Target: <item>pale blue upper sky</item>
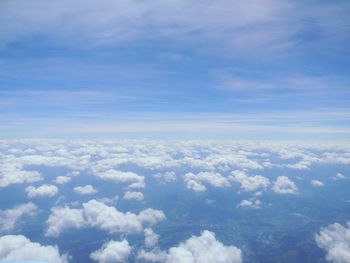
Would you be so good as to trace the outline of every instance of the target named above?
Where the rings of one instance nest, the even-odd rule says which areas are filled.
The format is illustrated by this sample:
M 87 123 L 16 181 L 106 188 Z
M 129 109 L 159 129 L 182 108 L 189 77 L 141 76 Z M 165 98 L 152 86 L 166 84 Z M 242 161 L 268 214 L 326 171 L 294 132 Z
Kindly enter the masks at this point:
M 336 1 L 249 0 L 240 1 L 230 0 L 149 0 L 1 0 L 0 8 L 0 138 L 144 138 L 277 139 L 325 139 L 329 140 L 350 139 L 350 1 Z

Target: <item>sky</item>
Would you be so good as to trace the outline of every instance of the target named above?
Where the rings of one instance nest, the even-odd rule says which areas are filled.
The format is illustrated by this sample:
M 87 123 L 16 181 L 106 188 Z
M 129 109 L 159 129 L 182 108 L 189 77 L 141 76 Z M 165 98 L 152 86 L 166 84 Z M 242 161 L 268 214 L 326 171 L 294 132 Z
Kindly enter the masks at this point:
M 0 138 L 98 138 L 120 139 L 129 138 L 194 139 L 334 140 L 350 140 L 350 129 L 350 2 L 346 0 L 323 1 L 261 0 L 230 1 L 154 0 L 95 0 L 1 0 L 0 5 Z

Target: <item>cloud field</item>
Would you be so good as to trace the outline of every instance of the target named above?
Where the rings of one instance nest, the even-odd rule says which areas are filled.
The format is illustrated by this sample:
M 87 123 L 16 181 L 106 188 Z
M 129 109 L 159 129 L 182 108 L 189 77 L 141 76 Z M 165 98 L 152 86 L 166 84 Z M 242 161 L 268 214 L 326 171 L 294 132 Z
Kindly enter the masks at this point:
M 343 167 L 350 165 L 350 149 L 347 145 L 334 143 L 288 143 L 217 141 L 154 141 L 150 140 L 104 141 L 17 140 L 9 141 L 2 140 L 0 144 L 0 195 L 5 198 L 7 189 L 16 189 L 23 201 L 14 201 L 6 207 L 3 202 L 0 212 L 0 260 L 16 259 L 47 260 L 53 262 L 75 262 L 74 257 L 67 248 L 60 249 L 55 240 L 60 243 L 68 234 L 94 230 L 105 237 L 96 248 L 86 252 L 86 257 L 93 262 L 105 263 L 112 262 L 193 262 L 236 263 L 250 261 L 250 253 L 238 239 L 234 244 L 211 225 L 206 223 L 196 225 L 195 230 L 166 246 L 163 242 L 175 234 L 171 232 L 164 236 L 164 227 L 181 215 L 171 211 L 178 208 L 170 203 L 160 207 L 158 203 L 175 189 L 203 205 L 214 207 L 221 201 L 210 194 L 224 192 L 233 198 L 230 205 L 235 212 L 244 213 L 267 211 L 279 200 L 293 200 L 306 197 L 309 191 L 324 191 L 330 185 L 346 183 L 350 179 Z M 314 247 L 321 250 L 326 261 L 340 263 L 349 262 L 347 228 L 340 224 L 330 221 L 314 232 Z M 25 235 L 27 222 L 34 222 L 40 218 L 44 227 L 40 239 Z M 331 166 L 341 167 L 327 176 L 303 175 L 311 172 L 317 166 Z M 155 195 L 158 201 L 152 201 Z

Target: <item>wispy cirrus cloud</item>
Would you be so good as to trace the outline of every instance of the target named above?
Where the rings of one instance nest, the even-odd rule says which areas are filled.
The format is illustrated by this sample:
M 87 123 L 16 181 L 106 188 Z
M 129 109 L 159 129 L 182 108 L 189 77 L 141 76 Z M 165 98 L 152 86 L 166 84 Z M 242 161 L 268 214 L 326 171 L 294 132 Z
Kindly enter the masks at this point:
M 218 1 L 167 1 L 153 0 L 148 2 L 129 0 L 121 1 L 103 0 L 43 1 L 5 0 L 0 3 L 0 104 L 0 136 L 50 137 L 75 136 L 82 134 L 89 136 L 121 136 L 128 133 L 146 137 L 150 134 L 213 134 L 217 136 L 237 134 L 257 136 L 261 134 L 268 136 L 315 134 L 321 135 L 341 134 L 345 137 L 349 130 L 349 87 L 347 51 L 349 36 L 348 1 L 308 3 L 304 1 L 276 0 Z
M 164 1 L 154 0 L 146 2 L 134 1 L 113 1 L 109 0 L 97 1 L 92 0 L 86 1 L 77 0 L 73 1 L 49 1 L 37 0 L 29 2 L 20 0 L 2 2 L 0 15 L 2 28 L 0 38 L 3 47 L 32 37 L 43 37 L 49 41 L 57 41 L 66 46 L 77 46 L 83 44 L 92 47 L 100 45 L 113 45 L 138 40 L 171 39 L 184 43 L 197 42 L 201 48 L 205 47 L 199 42 L 205 40 L 213 43 L 208 47 L 218 46 L 227 46 L 231 49 L 249 52 L 253 49 L 268 51 L 284 50 L 298 45 L 302 38 L 295 37 L 308 31 L 317 29 L 319 35 L 335 36 L 329 29 L 337 26 L 337 31 L 342 31 L 347 22 L 347 18 L 344 11 L 350 6 L 344 1 L 337 5 L 329 3 L 321 3 L 313 8 L 314 12 L 305 12 L 310 6 L 306 3 L 285 0 L 281 1 L 265 0 L 232 1 L 222 0 L 214 2 L 205 0 L 201 1 Z

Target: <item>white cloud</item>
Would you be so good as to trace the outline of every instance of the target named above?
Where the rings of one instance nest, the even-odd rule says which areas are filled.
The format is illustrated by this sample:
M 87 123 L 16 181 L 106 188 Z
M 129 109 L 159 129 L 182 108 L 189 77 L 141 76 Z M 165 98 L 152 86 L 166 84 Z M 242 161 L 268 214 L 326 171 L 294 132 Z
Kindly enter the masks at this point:
M 310 168 L 311 162 L 303 160 L 299 162 L 294 164 L 287 164 L 286 167 L 293 169 L 301 170 L 305 170 Z
M 84 212 L 80 209 L 73 209 L 66 207 L 55 207 L 51 209 L 51 213 L 46 223 L 47 223 L 48 227 L 45 233 L 46 236 L 50 236 L 55 237 L 59 236 L 61 233 L 71 228 L 75 228 L 78 229 L 86 225 L 85 219 L 83 213 Z
M 52 208 L 52 212 L 47 221 L 48 227 L 46 233 L 49 236 L 59 236 L 60 233 L 70 228 L 95 227 L 106 231 L 110 233 L 134 233 L 141 232 L 146 224 L 151 225 L 155 224 L 165 219 L 165 216 L 163 212 L 159 210 L 149 209 L 142 210 L 138 215 L 130 212 L 123 213 L 119 211 L 114 207 L 106 205 L 102 202 L 97 201 L 93 199 L 86 203 L 82 203 L 82 209 L 73 209 L 66 207 L 56 207 Z
M 338 172 L 333 178 L 335 180 L 339 180 L 346 179 L 346 178 L 343 174 Z
M 208 172 L 201 172 L 197 174 L 191 173 L 186 173 L 183 177 L 184 180 L 188 189 L 191 189 L 197 192 L 204 191 L 207 189 L 203 183 L 207 183 L 215 187 L 229 187 L 230 185 L 229 180 L 218 173 Z
M 267 178 L 261 175 L 249 176 L 244 172 L 242 171 L 236 170 L 232 172 L 230 177 L 228 178 L 232 181 L 233 181 L 237 182 L 241 184 L 241 189 L 244 191 L 248 192 L 255 191 L 259 189 L 266 189 L 270 184 L 270 180 Z
M 284 176 L 279 176 L 274 182 L 272 188 L 273 191 L 279 194 L 294 194 L 298 193 L 298 189 L 294 182 L 289 179 L 288 177 Z
M 27 187 L 25 190 L 29 198 L 40 197 L 52 197 L 58 193 L 58 188 L 54 185 L 45 184 L 36 188 L 32 186 Z
M 164 173 L 160 173 L 154 174 L 152 176 L 162 181 L 167 182 L 172 182 L 176 180 L 177 178 L 176 173 L 172 171 L 168 171 Z
M 102 246 L 101 249 L 97 250 L 90 254 L 90 258 L 95 261 L 99 263 L 109 263 L 120 262 L 122 263 L 127 261 L 132 249 L 127 240 L 123 239 L 125 240 L 119 241 L 110 241 Z
M 17 222 L 24 216 L 33 216 L 37 214 L 38 210 L 37 206 L 34 203 L 31 202 L 27 203 L 18 205 L 11 209 L 3 210 L 5 211 L 0 211 L 0 230 L 3 231 L 9 231 L 13 230 L 16 225 Z
M 140 176 L 135 173 L 131 172 L 125 172 L 112 169 L 109 170 L 101 172 L 95 172 L 94 175 L 104 180 L 119 183 L 130 183 L 131 185 L 136 183 L 139 188 L 141 188 L 141 186 L 144 186 L 144 176 Z M 132 187 L 133 189 L 133 186 L 129 186 Z
M 158 249 L 154 249 L 150 251 L 146 251 L 143 249 L 138 252 L 137 257 L 139 260 L 147 262 L 152 262 L 156 263 L 157 262 L 162 263 L 166 262 L 167 257 L 167 253 Z
M 202 232 L 201 236 L 193 236 L 178 246 L 170 248 L 167 255 L 166 263 L 176 263 L 180 262 L 187 263 L 194 263 L 198 262 L 205 263 L 242 263 L 242 255 L 241 250 L 236 247 L 232 246 L 226 246 L 220 242 L 215 238 L 215 234 L 207 230 Z
M 81 195 L 89 195 L 97 193 L 97 190 L 91 185 L 86 185 L 84 186 L 78 186 L 74 188 L 74 192 Z
M 140 181 L 140 182 L 131 183 L 131 184 L 127 186 L 127 188 L 132 189 L 141 189 L 146 187 L 144 186 L 146 186 L 144 181 Z
M 60 255 L 58 248 L 55 246 L 44 246 L 38 243 L 32 242 L 24 236 L 20 235 L 7 235 L 0 237 L 0 261 L 15 260 L 29 260 L 44 261 L 52 263 L 67 263 L 68 261 L 66 255 Z
M 162 251 L 157 248 L 147 251 L 143 249 L 138 252 L 137 257 L 139 259 L 146 262 L 175 263 L 198 263 L 196 262 L 205 263 L 242 263 L 242 254 L 241 250 L 234 246 L 226 246 L 216 239 L 214 233 L 206 230 L 201 233 L 201 236 L 193 236 L 184 242 L 180 243 L 178 246 L 172 247 L 167 251 Z
M 145 230 L 144 228 L 145 242 L 146 247 L 153 247 L 158 243 L 159 235 L 154 232 L 151 228 L 146 228 Z
M 134 192 L 128 191 L 124 194 L 123 199 L 126 200 L 131 200 L 142 201 L 144 199 L 144 195 L 140 192 Z
M 315 239 L 318 246 L 326 251 L 326 260 L 335 263 L 350 263 L 350 223 L 349 221 L 345 227 L 337 223 L 332 224 L 327 227 L 321 229 L 319 234 L 315 235 Z
M 71 177 L 67 176 L 57 176 L 55 180 L 54 179 L 54 183 L 62 185 L 63 184 L 64 184 L 68 183 L 71 179 Z
M 42 177 L 40 173 L 36 171 L 26 171 L 19 168 L 13 165 L 4 163 L 0 163 L 0 188 L 2 187 L 6 187 L 12 184 L 33 183 L 42 180 Z
M 256 208 L 260 208 L 261 204 L 261 201 L 259 200 L 242 200 L 237 206 L 237 207 L 241 207 Z
M 84 215 L 89 225 L 93 227 L 97 227 L 107 231 L 111 233 L 119 233 L 117 232 L 128 233 L 138 232 L 142 231 L 142 223 L 139 219 L 137 215 L 129 212 L 125 214 L 119 211 L 115 207 L 111 207 L 91 199 L 88 203 L 84 203 L 83 206 Z
M 201 192 L 206 191 L 206 189 L 205 185 L 202 184 L 193 179 L 190 179 L 188 176 L 184 178 L 185 182 L 186 182 L 186 186 L 187 188 L 192 190 L 196 192 Z
M 311 182 L 310 182 L 312 186 L 315 186 L 320 187 L 324 186 L 324 183 L 318 180 L 311 180 Z
M 165 219 L 166 218 L 164 213 L 160 210 L 157 210 L 148 208 L 146 209 L 141 211 L 138 215 L 138 219 L 140 222 L 152 225 L 157 223 Z
M 117 195 L 111 198 L 107 198 L 107 197 L 97 199 L 97 201 L 98 201 L 110 206 L 115 205 L 119 199 L 119 196 Z
M 1 42 L 5 45 L 18 41 L 26 37 L 36 35 L 55 40 L 66 45 L 89 43 L 94 46 L 115 44 L 136 40 L 165 38 L 175 40 L 188 38 L 197 43 L 198 41 L 213 42 L 220 46 L 224 43 L 229 43 L 230 47 L 241 52 L 248 49 L 260 50 L 265 49 L 269 50 L 273 47 L 277 50 L 292 45 L 291 38 L 303 24 L 298 22 L 301 12 L 289 1 L 276 2 L 271 0 L 251 0 L 242 2 L 228 1 L 220 1 L 216 4 L 209 1 L 201 2 L 180 0 L 172 2 L 152 1 L 148 3 L 131 1 L 119 2 L 104 0 L 96 7 L 93 1 L 76 1 L 72 3 L 66 0 L 59 2 L 49 2 L 41 0 L 37 0 L 30 5 L 17 0 L 3 4 L 1 16 L 4 30 L 0 34 Z M 52 10 L 49 17 L 43 10 Z M 192 32 L 197 32 L 195 37 L 190 37 Z M 197 18 L 192 17 L 194 12 L 198 14 Z M 173 10 L 179 10 L 175 15 Z M 291 24 L 290 20 L 296 22 Z

